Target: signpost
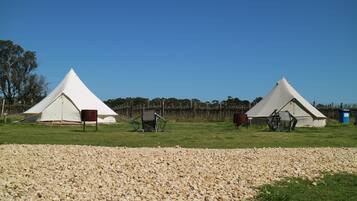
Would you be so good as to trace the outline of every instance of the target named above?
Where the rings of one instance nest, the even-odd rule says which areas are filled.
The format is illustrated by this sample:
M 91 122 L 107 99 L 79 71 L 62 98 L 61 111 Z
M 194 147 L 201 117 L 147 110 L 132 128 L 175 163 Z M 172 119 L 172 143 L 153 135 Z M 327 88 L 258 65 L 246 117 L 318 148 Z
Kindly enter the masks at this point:
M 98 111 L 96 110 L 82 110 L 81 113 L 81 120 L 83 123 L 83 132 L 85 132 L 86 122 L 87 121 L 95 121 L 96 123 L 96 132 L 98 129 Z

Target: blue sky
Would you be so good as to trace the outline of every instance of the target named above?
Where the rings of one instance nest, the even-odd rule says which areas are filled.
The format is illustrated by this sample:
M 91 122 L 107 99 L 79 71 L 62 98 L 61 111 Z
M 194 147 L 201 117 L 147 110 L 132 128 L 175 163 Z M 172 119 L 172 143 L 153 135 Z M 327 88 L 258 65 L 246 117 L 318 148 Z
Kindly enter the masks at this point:
M 95 94 L 103 99 L 128 96 L 198 98 L 204 100 L 221 100 L 229 96 L 251 100 L 258 96 L 265 96 L 279 78 L 285 76 L 294 87 L 308 100 L 326 103 L 357 103 L 357 1 L 352 0 L 266 1 L 140 1 L 32 1 L 0 0 L 0 38 L 11 40 L 29 50 L 36 51 L 39 64 L 38 73 L 45 75 L 50 84 L 48 89 L 52 90 L 72 66 L 80 77 Z

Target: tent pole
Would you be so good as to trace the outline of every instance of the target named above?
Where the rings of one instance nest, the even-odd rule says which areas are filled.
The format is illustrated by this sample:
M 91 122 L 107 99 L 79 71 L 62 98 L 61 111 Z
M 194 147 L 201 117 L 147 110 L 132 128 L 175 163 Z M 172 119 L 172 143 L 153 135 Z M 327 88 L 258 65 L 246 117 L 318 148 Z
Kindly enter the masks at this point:
M 61 126 L 63 123 L 63 97 L 61 94 Z

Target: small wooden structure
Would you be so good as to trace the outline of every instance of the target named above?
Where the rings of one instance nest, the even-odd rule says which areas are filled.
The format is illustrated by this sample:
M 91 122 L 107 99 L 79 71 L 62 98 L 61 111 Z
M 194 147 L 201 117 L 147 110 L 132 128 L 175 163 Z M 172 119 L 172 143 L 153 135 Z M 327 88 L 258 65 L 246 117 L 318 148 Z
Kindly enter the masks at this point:
M 81 110 L 81 120 L 83 123 L 83 132 L 85 132 L 86 122 L 87 121 L 91 121 L 91 122 L 95 121 L 96 123 L 96 132 L 98 129 L 98 111 L 96 110 Z
M 249 124 L 248 118 L 246 114 L 242 113 L 235 113 L 233 116 L 233 122 L 236 126 L 237 128 L 241 126 L 248 126 Z
M 155 115 L 155 111 L 151 110 L 149 111 L 144 111 L 141 118 L 142 118 L 142 129 L 145 131 L 143 132 L 148 132 L 157 131 L 157 116 Z
M 158 114 L 153 110 L 149 110 L 147 111 L 143 111 L 141 117 L 140 116 L 133 119 L 131 123 L 135 131 L 152 132 L 164 131 L 166 124 L 167 120 Z M 141 122 L 138 121 L 138 119 L 141 119 Z

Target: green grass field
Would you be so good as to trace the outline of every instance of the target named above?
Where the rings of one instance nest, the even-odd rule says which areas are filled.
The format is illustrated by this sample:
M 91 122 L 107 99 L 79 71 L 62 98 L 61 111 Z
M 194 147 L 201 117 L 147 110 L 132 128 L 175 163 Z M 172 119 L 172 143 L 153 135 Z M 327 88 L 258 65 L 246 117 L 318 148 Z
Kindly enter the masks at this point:
M 322 179 L 315 182 L 298 178 L 290 178 L 276 183 L 263 186 L 260 189 L 260 191 L 256 197 L 256 200 L 261 201 L 353 201 L 357 200 L 357 175 L 350 174 L 344 173 L 332 175 L 327 175 Z
M 132 132 L 131 126 L 127 123 L 122 122 L 117 125 L 109 126 L 100 126 L 98 132 L 94 132 L 94 127 L 88 127 L 86 133 L 82 132 L 81 126 L 51 126 L 31 124 L 0 124 L 0 144 L 73 144 L 84 145 L 107 146 L 146 147 L 172 147 L 178 145 L 182 147 L 193 148 L 235 148 L 268 147 L 357 147 L 357 127 L 352 125 L 342 126 L 336 123 L 324 128 L 298 128 L 294 131 L 290 133 L 286 132 L 270 132 L 267 128 L 263 127 L 244 128 L 236 129 L 232 123 L 228 122 L 169 122 L 167 128 L 167 132 L 151 133 Z

